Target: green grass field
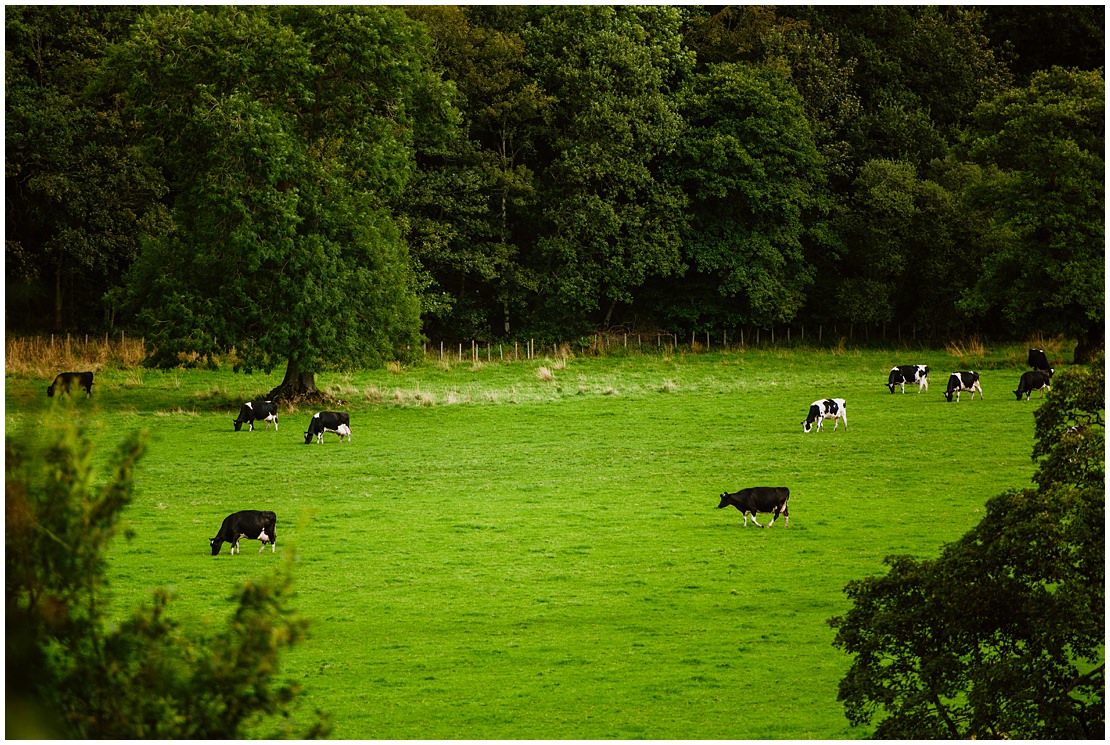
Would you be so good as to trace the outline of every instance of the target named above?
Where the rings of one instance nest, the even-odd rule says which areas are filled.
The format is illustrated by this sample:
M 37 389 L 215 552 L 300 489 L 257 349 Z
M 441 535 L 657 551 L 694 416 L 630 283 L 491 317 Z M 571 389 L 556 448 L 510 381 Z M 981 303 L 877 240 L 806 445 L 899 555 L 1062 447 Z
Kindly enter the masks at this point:
M 1030 483 L 1034 401 L 1019 404 L 1012 393 L 1025 363 L 1017 344 L 967 361 L 943 352 L 781 350 L 555 359 L 497 364 L 440 363 L 318 378 L 351 414 L 353 443 L 302 444 L 311 410 L 280 413 L 280 431 L 232 431 L 239 401 L 271 389 L 281 377 L 195 371 L 103 370 L 87 403 L 102 459 L 126 430 L 149 429 L 149 447 L 137 474 L 137 497 L 124 519 L 137 537 L 117 540 L 111 555 L 111 589 L 120 614 L 163 584 L 174 589 L 173 614 L 188 628 L 223 624 L 236 583 L 274 574 L 286 552 L 295 550 L 296 606 L 313 622 L 311 639 L 286 654 L 284 673 L 303 682 L 306 702 L 332 714 L 335 738 L 689 739 L 856 738 L 868 732 L 849 727 L 835 693 L 850 660 L 833 649 L 827 619 L 846 610 L 845 583 L 882 570 L 887 554 L 931 555 L 975 525 L 989 496 Z M 251 507 L 278 514 L 278 556 L 247 541 L 240 556 L 210 556 L 208 542 L 227 513 Z M 791 527 L 744 528 L 739 511 L 716 509 L 720 493 L 756 485 L 789 486 Z M 7 434 L 25 432 L 50 406 L 43 378 L 7 375 Z M 849 428 L 804 435 L 800 424 L 811 401 L 828 395 L 846 398 Z M 884 384 L 890 365 L 921 362 L 932 368 L 930 393 L 889 394 Z M 943 392 L 948 371 L 980 369 L 986 400 L 945 403 Z

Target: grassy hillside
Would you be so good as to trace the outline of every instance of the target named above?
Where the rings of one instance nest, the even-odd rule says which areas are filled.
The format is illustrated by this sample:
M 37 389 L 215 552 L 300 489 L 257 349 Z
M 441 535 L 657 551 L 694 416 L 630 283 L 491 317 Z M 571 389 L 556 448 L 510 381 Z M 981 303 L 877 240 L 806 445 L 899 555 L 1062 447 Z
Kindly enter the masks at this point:
M 333 714 L 336 738 L 845 738 L 867 734 L 848 727 L 835 693 L 848 661 L 833 649 L 826 619 L 847 609 L 842 589 L 848 580 L 883 571 L 882 559 L 893 552 L 927 557 L 974 525 L 987 497 L 1030 482 L 1034 402 L 1018 404 L 1011 393 L 1024 366 L 1024 350 L 1014 347 L 955 357 L 949 352 L 763 351 L 427 365 L 319 378 L 351 414 L 353 442 L 305 446 L 302 437 L 312 411 L 282 411 L 278 431 L 233 432 L 238 402 L 275 386 L 280 377 L 197 371 L 101 371 L 91 400 L 78 402 L 98 427 L 102 458 L 124 430 L 149 429 L 151 444 L 138 472 L 138 498 L 125 517 L 136 538 L 116 544 L 111 557 L 112 588 L 121 613 L 162 584 L 174 588 L 176 617 L 196 628 L 222 623 L 235 583 L 275 572 L 278 558 L 245 541 L 241 556 L 209 556 L 208 541 L 226 514 L 242 508 L 274 509 L 278 516 L 278 555 L 295 550 L 299 609 L 314 622 L 312 638 L 286 657 L 286 672 L 306 685 L 309 702 Z M 791 527 L 745 528 L 737 510 L 715 510 L 720 492 L 755 485 L 789 486 Z M 39 376 L 7 375 L 7 434 L 33 437 L 31 426 L 51 405 Z M 834 394 L 847 400 L 849 430 L 804 434 L 800 425 L 810 401 Z M 889 394 L 884 384 L 890 365 L 920 362 L 933 368 L 930 393 Z M 947 404 L 942 394 L 948 371 L 980 369 L 987 399 Z

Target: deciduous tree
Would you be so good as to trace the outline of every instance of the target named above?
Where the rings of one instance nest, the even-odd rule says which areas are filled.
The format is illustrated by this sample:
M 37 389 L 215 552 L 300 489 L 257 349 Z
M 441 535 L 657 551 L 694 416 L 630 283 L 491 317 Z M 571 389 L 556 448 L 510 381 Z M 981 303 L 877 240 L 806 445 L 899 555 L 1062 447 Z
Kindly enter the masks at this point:
M 976 284 L 963 296 L 963 309 L 981 315 L 997 308 L 1016 333 L 1035 328 L 1050 333 L 1066 333 L 1079 340 L 1074 357 L 1081 363 L 1105 344 L 1105 244 L 1104 81 L 1102 72 L 1055 69 L 1034 74 L 1028 86 L 1008 91 L 978 106 L 966 143 L 971 160 L 998 167 L 997 175 L 970 188 L 967 195 L 973 206 L 991 211 L 1000 249 L 984 256 Z
M 167 215 L 159 200 L 166 190 L 160 173 L 143 159 L 129 137 L 129 124 L 110 98 L 85 92 L 108 46 L 124 38 L 138 11 L 134 8 L 85 6 L 13 6 L 6 9 L 5 115 L 7 326 L 60 329 L 108 326 L 113 319 L 101 300 L 106 292 L 118 283 L 138 252 L 141 235 L 158 233 L 166 228 Z
M 682 241 L 692 269 L 710 278 L 723 302 L 737 305 L 742 322 L 764 325 L 791 321 L 804 303 L 814 276 L 802 245 L 808 223 L 816 216 L 824 177 L 813 136 L 796 91 L 782 72 L 749 63 L 718 63 L 691 77 L 682 89 L 681 102 L 688 129 L 676 149 L 673 178 L 684 186 L 690 204 Z
M 456 137 L 434 147 L 418 143 L 418 171 L 397 207 L 408 217 L 413 254 L 430 283 L 423 295 L 425 331 L 460 338 L 487 338 L 491 332 L 510 331 L 510 323 L 536 285 L 535 277 L 521 264 L 521 245 L 534 240 L 522 226 L 523 216 L 535 209 L 534 134 L 549 112 L 552 101 L 533 80 L 527 68 L 523 41 L 518 32 L 491 27 L 484 22 L 481 8 L 419 6 L 408 9 L 408 14 L 424 23 L 434 43 L 432 63 L 455 87 L 462 120 Z M 497 12 L 524 14 L 525 8 L 501 8 Z
M 286 366 L 285 380 L 270 395 L 281 400 L 315 395 L 314 372 L 328 367 L 378 363 L 405 356 L 419 337 L 419 308 L 408 253 L 389 207 L 414 172 L 413 141 L 444 126 L 448 92 L 427 69 L 424 37 L 418 27 L 397 8 L 178 8 L 155 11 L 136 23 L 131 39 L 112 55 L 105 80 L 120 86 L 139 125 L 151 158 L 161 166 L 170 182 L 175 229 L 168 237 L 147 241 L 128 281 L 131 305 L 156 350 L 155 362 L 166 365 L 234 350 L 246 369 Z
M 601 310 L 597 321 L 608 326 L 617 304 L 630 302 L 648 277 L 672 276 L 682 271 L 680 236 L 685 200 L 681 190 L 662 176 L 662 167 L 681 137 L 683 123 L 671 92 L 678 79 L 693 65 L 693 55 L 682 46 L 679 9 L 667 7 L 568 6 L 539 10 L 524 36 L 538 84 L 558 102 L 549 126 L 537 147 L 541 150 L 542 170 L 537 169 L 539 185 L 536 251 L 530 265 L 548 282 L 541 289 L 545 312 L 567 324 L 582 324 L 588 314 Z

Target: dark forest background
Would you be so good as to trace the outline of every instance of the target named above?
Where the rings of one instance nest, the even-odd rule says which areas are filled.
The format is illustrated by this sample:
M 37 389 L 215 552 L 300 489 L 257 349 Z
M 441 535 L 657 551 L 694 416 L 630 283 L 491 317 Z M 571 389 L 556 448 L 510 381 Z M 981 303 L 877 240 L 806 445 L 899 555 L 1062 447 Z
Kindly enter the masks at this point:
M 379 337 L 349 345 L 349 359 L 382 359 L 422 335 L 435 340 L 566 339 L 605 328 L 731 335 L 735 329 L 835 324 L 891 329 L 920 340 L 1064 334 L 1084 350 L 1104 345 L 1104 8 L 1100 6 L 683 6 L 278 8 L 10 6 L 6 7 L 6 325 L 9 332 L 136 330 L 165 350 L 215 351 L 233 346 L 262 365 L 292 363 L 296 344 L 322 346 L 351 334 Z

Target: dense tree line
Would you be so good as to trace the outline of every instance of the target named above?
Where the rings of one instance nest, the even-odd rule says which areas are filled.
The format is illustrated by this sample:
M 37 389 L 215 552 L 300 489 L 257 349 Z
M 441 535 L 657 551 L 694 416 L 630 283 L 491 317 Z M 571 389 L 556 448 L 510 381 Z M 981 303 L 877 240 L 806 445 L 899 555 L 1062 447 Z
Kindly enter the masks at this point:
M 286 366 L 293 379 L 319 369 L 325 345 L 340 364 L 367 364 L 402 355 L 422 333 L 433 338 L 573 337 L 588 330 L 618 326 L 719 333 L 742 327 L 831 322 L 902 325 L 919 336 L 1068 334 L 1085 349 L 1103 345 L 1104 143 L 1103 13 L 1100 7 L 819 6 L 276 8 L 116 8 L 41 6 L 6 9 L 7 282 L 9 327 L 95 330 L 119 324 L 142 330 L 171 365 L 184 353 L 237 353 L 246 367 Z

